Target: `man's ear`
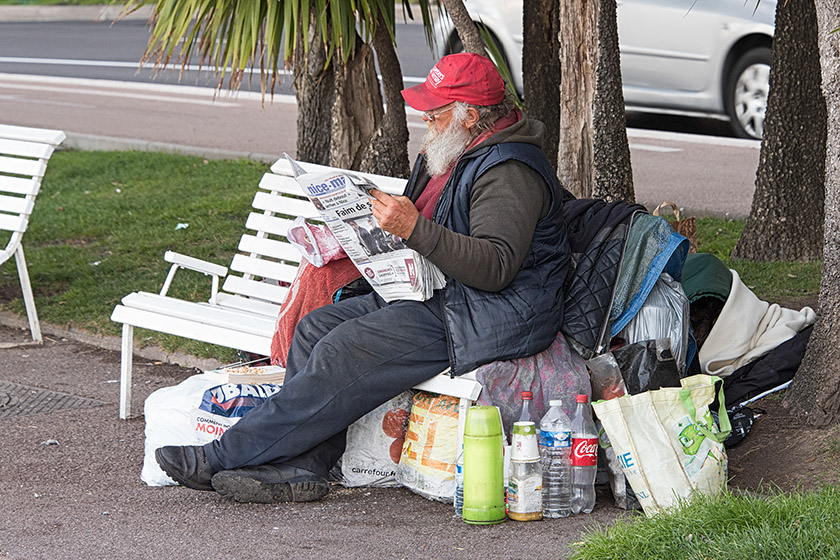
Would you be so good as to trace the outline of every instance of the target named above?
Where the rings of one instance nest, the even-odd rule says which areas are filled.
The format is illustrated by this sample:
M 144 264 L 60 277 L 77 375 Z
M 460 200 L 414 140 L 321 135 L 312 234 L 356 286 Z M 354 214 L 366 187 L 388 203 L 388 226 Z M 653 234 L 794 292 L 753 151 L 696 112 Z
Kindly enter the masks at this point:
M 476 108 L 472 107 L 467 107 L 467 116 L 464 122 L 464 124 L 467 128 L 471 129 L 477 124 L 480 119 L 480 114 Z

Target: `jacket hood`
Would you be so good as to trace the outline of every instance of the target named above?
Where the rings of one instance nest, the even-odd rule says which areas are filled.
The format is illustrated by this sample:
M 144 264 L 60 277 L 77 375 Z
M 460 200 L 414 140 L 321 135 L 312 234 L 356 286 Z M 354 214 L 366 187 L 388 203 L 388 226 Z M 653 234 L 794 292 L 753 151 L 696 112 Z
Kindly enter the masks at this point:
M 540 121 L 533 119 L 522 117 L 519 121 L 506 128 L 492 135 L 488 138 L 465 152 L 465 154 L 469 154 L 481 148 L 496 144 L 512 142 L 519 142 L 534 145 L 542 150 L 545 134 L 545 125 Z

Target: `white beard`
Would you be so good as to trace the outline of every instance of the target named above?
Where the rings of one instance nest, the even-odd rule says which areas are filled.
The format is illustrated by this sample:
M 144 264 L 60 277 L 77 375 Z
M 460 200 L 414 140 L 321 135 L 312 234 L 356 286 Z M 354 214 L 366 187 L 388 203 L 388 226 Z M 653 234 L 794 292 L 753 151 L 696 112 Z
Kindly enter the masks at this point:
M 448 126 L 443 132 L 439 132 L 433 127 L 429 129 L 424 138 L 421 151 L 426 154 L 426 168 L 432 176 L 438 176 L 446 173 L 454 162 L 464 153 L 471 138 L 469 131 L 461 125 L 462 119 L 456 113 Z

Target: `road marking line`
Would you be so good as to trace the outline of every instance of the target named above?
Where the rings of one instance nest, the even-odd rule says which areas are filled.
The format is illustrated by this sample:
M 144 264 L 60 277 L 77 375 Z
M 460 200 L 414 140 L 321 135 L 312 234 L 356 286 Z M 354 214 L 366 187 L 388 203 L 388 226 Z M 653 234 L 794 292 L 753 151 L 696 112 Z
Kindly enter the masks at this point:
M 22 96 L 0 94 L 0 100 L 25 103 L 30 104 L 38 104 L 64 106 L 78 108 L 95 108 L 95 105 L 67 102 L 43 100 L 20 97 Z
M 686 133 L 661 131 L 643 129 L 627 128 L 628 138 L 640 138 L 658 140 L 690 143 L 756 149 L 760 149 L 761 145 L 761 141 L 757 140 L 720 137 Z
M 80 94 L 145 100 L 213 106 L 223 108 L 228 108 L 241 106 L 239 104 L 221 101 L 194 99 L 161 95 L 142 94 L 138 93 L 105 91 L 93 89 L 79 88 L 72 88 L 49 86 L 42 86 L 18 84 L 10 84 L 0 83 L 0 89 L 15 89 L 31 91 L 40 91 L 50 93 L 63 93 Z
M 633 149 L 643 151 L 661 152 L 665 153 L 670 152 L 680 152 L 684 151 L 680 148 L 675 148 L 659 146 L 651 145 L 629 143 L 630 149 Z
M 78 59 L 48 58 L 22 57 L 0 57 L 0 63 L 27 64 L 102 67 L 123 68 L 167 70 L 208 72 L 213 73 L 216 69 L 206 65 L 189 64 L 185 66 L 178 64 L 167 64 L 156 68 L 153 63 L 144 63 L 136 62 Z M 246 74 L 260 74 L 259 69 L 247 68 L 242 71 Z M 292 71 L 278 70 L 278 74 L 293 76 Z M 230 72 L 231 68 L 225 68 L 226 72 Z
M 220 91 L 214 88 L 208 87 L 111 80 L 82 78 L 72 78 L 22 74 L 0 73 L 0 84 L 11 82 L 28 83 L 54 84 L 62 86 L 79 86 L 99 89 L 104 88 L 119 90 L 145 91 L 198 96 L 213 99 L 223 99 L 229 101 L 262 101 L 261 93 L 246 91 L 230 92 L 226 90 Z M 296 104 L 296 99 L 294 95 L 284 94 L 274 94 L 273 101 L 279 103 Z M 272 102 L 271 94 L 266 94 L 266 103 Z

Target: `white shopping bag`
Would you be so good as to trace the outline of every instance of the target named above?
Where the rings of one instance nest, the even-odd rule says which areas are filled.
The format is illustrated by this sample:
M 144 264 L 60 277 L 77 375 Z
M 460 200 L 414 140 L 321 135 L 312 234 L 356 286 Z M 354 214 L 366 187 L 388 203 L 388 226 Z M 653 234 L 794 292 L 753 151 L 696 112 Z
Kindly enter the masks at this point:
M 218 438 L 250 410 L 281 389 L 281 385 L 272 383 L 256 384 L 244 383 L 240 384 L 221 381 L 218 372 L 208 372 L 188 378 L 176 386 L 163 388 L 154 392 L 146 399 L 144 410 L 146 425 L 145 451 L 141 479 L 150 486 L 176 485 L 160 468 L 153 454 L 157 448 L 168 445 L 203 445 Z
M 409 390 L 384 403 L 352 424 L 348 427 L 346 449 L 340 461 L 340 467 L 333 471 L 342 485 L 350 487 L 364 486 L 385 487 L 401 486 L 395 478 L 412 406 L 414 391 Z
M 593 403 L 593 407 L 607 434 L 627 478 L 646 514 L 650 516 L 675 505 L 682 499 L 688 499 L 696 493 L 715 495 L 725 487 L 728 461 L 723 442 L 729 434 L 730 427 L 723 400 L 722 385 L 718 393 L 720 408 L 720 430 L 714 422 L 708 405 L 714 401 L 716 376 L 696 375 L 681 380 L 682 388 L 664 388 Z

